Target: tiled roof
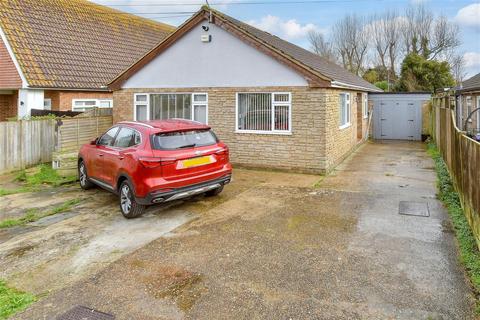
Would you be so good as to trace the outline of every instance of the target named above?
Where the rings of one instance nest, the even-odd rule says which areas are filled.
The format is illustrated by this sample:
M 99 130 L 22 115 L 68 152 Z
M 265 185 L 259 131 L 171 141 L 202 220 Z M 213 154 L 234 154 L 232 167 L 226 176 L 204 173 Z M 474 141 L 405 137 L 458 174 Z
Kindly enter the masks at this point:
M 360 77 L 354 74 L 340 66 L 312 52 L 293 44 L 278 37 L 249 25 L 222 13 L 215 11 L 218 14 L 255 37 L 281 51 L 295 60 L 309 67 L 334 81 L 342 83 L 346 85 L 359 87 L 378 92 L 382 90 Z
M 461 86 L 460 91 L 477 90 L 480 90 L 480 73 L 479 73 L 474 76 L 464 81 L 463 81 Z
M 368 82 L 362 78 L 331 62 L 311 52 L 268 33 L 251 26 L 213 9 L 204 6 L 203 8 L 183 24 L 178 27 L 176 31 L 134 64 L 127 69 L 114 80 L 108 86 L 114 90 L 120 88 L 123 83 L 132 75 L 142 68 L 150 61 L 160 54 L 182 36 L 197 24 L 204 19 L 209 19 L 211 14 L 212 22 L 219 25 L 228 30 L 233 30 L 242 37 L 254 39 L 253 45 L 270 53 L 283 62 L 285 62 L 303 74 L 307 74 L 314 79 L 320 79 L 324 83 L 328 83 L 328 86 L 335 86 L 347 88 L 359 88 L 366 91 L 373 92 L 383 92 L 382 90 Z
M 0 0 L 0 25 L 30 87 L 82 89 L 102 89 L 121 72 L 144 55 L 176 29 L 174 27 L 98 5 L 84 0 Z

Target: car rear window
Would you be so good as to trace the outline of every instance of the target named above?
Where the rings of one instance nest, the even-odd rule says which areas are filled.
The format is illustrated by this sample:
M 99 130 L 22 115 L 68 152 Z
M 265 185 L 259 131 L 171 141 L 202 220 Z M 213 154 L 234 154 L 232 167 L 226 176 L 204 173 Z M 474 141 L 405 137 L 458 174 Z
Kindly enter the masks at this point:
M 163 133 L 156 134 L 152 136 L 152 145 L 154 149 L 161 150 L 173 150 L 178 149 L 191 148 L 201 146 L 206 146 L 216 144 L 218 140 L 214 133 L 210 130 L 189 130 L 191 131 L 186 131 Z

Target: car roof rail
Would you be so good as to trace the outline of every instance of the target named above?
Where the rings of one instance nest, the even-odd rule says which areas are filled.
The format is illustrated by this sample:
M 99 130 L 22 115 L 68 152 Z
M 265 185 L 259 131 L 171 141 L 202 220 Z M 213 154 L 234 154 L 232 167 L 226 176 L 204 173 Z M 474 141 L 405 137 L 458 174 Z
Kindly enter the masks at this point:
M 118 123 L 120 124 L 124 124 L 139 125 L 144 126 L 150 128 L 152 128 L 153 130 L 154 127 L 148 124 L 140 122 L 128 121 L 122 121 Z

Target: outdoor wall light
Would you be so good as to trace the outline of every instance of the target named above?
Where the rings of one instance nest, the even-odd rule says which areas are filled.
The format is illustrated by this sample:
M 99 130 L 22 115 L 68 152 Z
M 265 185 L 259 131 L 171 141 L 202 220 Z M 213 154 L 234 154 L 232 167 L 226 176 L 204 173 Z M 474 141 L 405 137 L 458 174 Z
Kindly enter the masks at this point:
M 209 32 L 209 26 L 204 25 L 203 24 L 202 29 L 207 32 L 208 30 Z

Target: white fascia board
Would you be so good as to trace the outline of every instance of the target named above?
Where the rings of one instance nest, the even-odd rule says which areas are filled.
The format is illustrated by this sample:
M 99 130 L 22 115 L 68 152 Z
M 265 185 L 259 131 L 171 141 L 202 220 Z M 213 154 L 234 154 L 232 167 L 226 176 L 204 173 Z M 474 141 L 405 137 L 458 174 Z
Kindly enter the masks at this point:
M 377 90 L 379 91 L 376 91 L 372 89 L 354 85 L 352 85 L 337 81 L 332 81 L 330 85 L 334 88 L 351 89 L 355 89 L 367 92 L 384 92 L 380 89 Z
M 22 81 L 22 88 L 28 88 L 28 83 L 25 77 L 24 76 L 22 71 L 10 45 L 8 41 L 6 36 L 1 27 L 0 28 L 0 36 L 7 49 L 7 51 L 9 54 L 11 58 Z

